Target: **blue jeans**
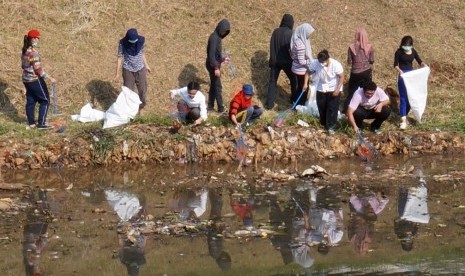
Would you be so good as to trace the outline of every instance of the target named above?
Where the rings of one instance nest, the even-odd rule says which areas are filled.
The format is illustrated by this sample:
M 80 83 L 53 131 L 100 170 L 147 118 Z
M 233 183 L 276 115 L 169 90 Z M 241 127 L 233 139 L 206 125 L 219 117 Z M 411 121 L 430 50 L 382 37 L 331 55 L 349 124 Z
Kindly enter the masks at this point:
M 29 126 L 36 124 L 35 117 L 35 108 L 37 103 L 39 103 L 39 113 L 37 125 L 41 126 L 46 124 L 46 118 L 50 102 L 50 98 L 48 88 L 43 78 L 39 78 L 39 80 L 31 82 L 23 82 L 26 89 L 26 114 Z
M 410 105 L 408 100 L 407 91 L 406 87 L 405 86 L 403 78 L 399 76 L 398 79 L 398 86 L 400 102 L 399 109 L 399 114 L 401 117 L 405 116 L 409 113 L 410 109 Z M 401 70 L 405 73 L 406 72 L 412 71 L 407 69 L 403 69 Z

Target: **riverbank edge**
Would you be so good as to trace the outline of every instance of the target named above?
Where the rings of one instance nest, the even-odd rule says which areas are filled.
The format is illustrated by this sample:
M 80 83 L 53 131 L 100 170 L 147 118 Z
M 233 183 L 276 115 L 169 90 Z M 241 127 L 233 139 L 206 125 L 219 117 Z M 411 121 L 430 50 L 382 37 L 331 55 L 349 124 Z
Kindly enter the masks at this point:
M 51 133 L 41 138 L 41 144 L 25 138 L 9 137 L 0 142 L 0 166 L 3 170 L 16 169 L 31 169 L 73 167 L 108 166 L 125 163 L 134 164 L 149 163 L 153 164 L 209 162 L 222 162 L 226 163 L 239 162 L 237 157 L 240 134 L 235 129 L 222 126 L 207 126 L 195 128 L 183 128 L 174 133 L 172 128 L 143 124 L 132 124 L 119 129 L 84 131 L 75 135 Z M 291 162 L 302 159 L 343 158 L 356 155 L 360 139 L 339 131 L 334 135 L 329 135 L 321 129 L 305 128 L 298 126 L 288 126 L 277 129 L 257 125 L 245 131 L 244 140 L 248 148 L 240 148 L 246 157 L 244 161 L 258 163 L 265 161 L 284 162 Z M 376 149 L 380 156 L 399 154 L 415 155 L 424 154 L 463 153 L 465 149 L 465 136 L 459 133 L 435 131 L 417 131 L 412 129 L 405 131 L 386 131 L 379 135 L 368 132 L 364 133 L 365 137 Z

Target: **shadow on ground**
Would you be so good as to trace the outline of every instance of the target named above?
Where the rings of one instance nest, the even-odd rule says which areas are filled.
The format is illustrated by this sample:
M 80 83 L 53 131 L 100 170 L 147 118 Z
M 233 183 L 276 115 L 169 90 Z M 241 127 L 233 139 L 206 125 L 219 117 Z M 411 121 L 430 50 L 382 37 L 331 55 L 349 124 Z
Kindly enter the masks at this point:
M 191 64 L 186 64 L 188 65 L 185 65 L 178 77 L 178 83 L 179 87 L 183 87 L 187 86 L 189 82 L 194 81 L 199 83 L 200 84 L 207 84 L 207 82 L 197 76 L 198 70 L 195 66 Z
M 88 91 L 91 99 L 91 103 L 94 107 L 97 102 L 101 106 L 103 110 L 107 110 L 116 100 L 119 93 L 113 86 L 111 82 L 107 81 L 97 80 L 92 80 L 85 86 Z
M 8 89 L 8 84 L 2 80 L 0 80 L 0 113 L 1 113 L 5 114 L 8 118 L 15 122 L 21 122 L 25 120 L 19 116 L 17 110 L 14 106 L 10 100 L 9 96 L 6 93 L 7 87 Z

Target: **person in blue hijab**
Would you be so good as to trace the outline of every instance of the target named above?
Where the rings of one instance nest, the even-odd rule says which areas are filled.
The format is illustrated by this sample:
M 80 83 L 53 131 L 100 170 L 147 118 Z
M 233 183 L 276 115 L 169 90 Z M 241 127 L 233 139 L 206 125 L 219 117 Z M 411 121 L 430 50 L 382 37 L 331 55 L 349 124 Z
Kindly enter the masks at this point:
M 124 37 L 120 39 L 117 54 L 117 65 L 115 77 L 115 81 L 118 83 L 121 69 L 122 67 L 123 85 L 134 91 L 136 87 L 142 104 L 139 107 L 139 114 L 146 104 L 147 80 L 146 74 L 152 72 L 148 64 L 144 53 L 145 37 L 139 35 L 136 28 L 129 29 Z

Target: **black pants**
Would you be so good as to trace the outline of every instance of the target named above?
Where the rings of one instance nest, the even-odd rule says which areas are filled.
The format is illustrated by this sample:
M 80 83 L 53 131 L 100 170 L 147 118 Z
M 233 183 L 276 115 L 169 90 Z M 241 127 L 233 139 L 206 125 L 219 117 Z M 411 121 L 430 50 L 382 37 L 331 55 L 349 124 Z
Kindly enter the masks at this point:
M 291 67 L 291 63 L 283 65 L 281 64 L 276 64 L 270 68 L 270 74 L 267 97 L 265 104 L 265 109 L 272 109 L 274 106 L 276 98 L 276 91 L 277 81 L 279 77 L 281 70 L 284 71 L 290 82 L 291 90 L 291 95 L 294 95 L 297 88 L 297 80 L 296 75 L 292 72 Z
M 291 103 L 294 104 L 300 95 L 302 93 L 305 82 L 305 75 L 296 75 L 297 79 L 297 89 L 294 94 L 291 94 Z M 308 85 L 307 88 L 303 93 L 298 102 L 297 105 L 305 105 L 305 103 L 308 97 Z
M 372 69 L 368 69 L 368 70 L 358 73 L 351 73 L 350 76 L 348 84 L 348 93 L 344 103 L 343 109 L 343 113 L 346 113 L 347 110 L 353 95 L 356 90 L 365 82 L 369 80 L 372 80 Z
M 377 112 L 376 113 L 374 109 L 366 109 L 360 106 L 354 111 L 353 115 L 355 122 L 358 128 L 363 129 L 363 120 L 368 119 L 375 119 L 371 124 L 370 129 L 371 127 L 371 130 L 379 129 L 380 128 L 382 123 L 389 117 L 391 111 L 389 107 L 384 105 L 380 113 Z
M 213 110 L 215 101 L 216 100 L 218 108 L 218 112 L 223 112 L 224 110 L 223 100 L 222 95 L 222 87 L 221 78 L 215 76 L 214 69 L 207 66 L 207 69 L 209 73 L 210 81 L 210 86 L 208 98 L 208 108 Z
M 329 92 L 323 93 L 325 92 L 318 91 L 316 97 L 317 105 L 319 112 L 320 120 L 320 124 L 325 127 L 326 130 L 334 130 L 336 127 L 337 119 L 339 108 L 340 98 L 340 94 L 337 96 L 333 96 L 333 92 Z

